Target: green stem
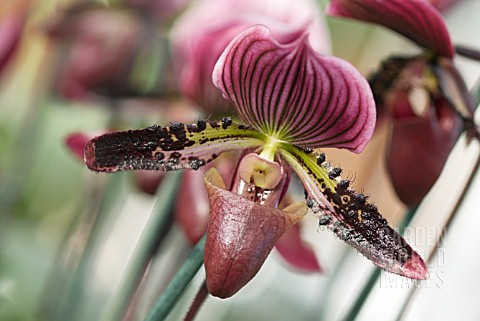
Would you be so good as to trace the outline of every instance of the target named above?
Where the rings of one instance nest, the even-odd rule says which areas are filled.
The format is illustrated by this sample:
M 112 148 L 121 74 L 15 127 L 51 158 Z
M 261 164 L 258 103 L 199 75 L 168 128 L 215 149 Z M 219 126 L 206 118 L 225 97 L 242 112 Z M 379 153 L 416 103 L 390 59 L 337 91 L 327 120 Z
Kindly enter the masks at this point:
M 105 229 L 107 221 L 114 209 L 123 198 L 123 193 L 121 193 L 122 182 L 125 176 L 121 175 L 112 175 L 108 180 L 104 196 L 102 199 L 98 212 L 91 217 L 92 222 L 89 222 L 92 226 L 82 252 L 81 256 L 78 261 L 78 264 L 71 279 L 69 289 L 63 298 L 56 298 L 62 303 L 58 305 L 60 308 L 56 317 L 52 320 L 64 320 L 68 319 L 73 320 L 80 318 L 79 311 L 85 297 L 85 286 L 89 278 L 88 273 L 95 256 L 99 243 Z
M 173 172 L 166 174 L 157 192 L 158 197 L 156 204 L 141 236 L 126 268 L 118 289 L 103 314 L 100 320 L 105 321 L 115 321 L 122 320 L 126 312 L 130 302 L 138 286 L 151 258 L 158 246 L 159 239 L 165 235 L 168 229 L 175 197 L 180 182 L 181 172 Z
M 204 236 L 197 244 L 192 252 L 180 269 L 170 282 L 160 297 L 156 301 L 149 312 L 144 321 L 160 321 L 165 319 L 177 302 L 183 292 L 203 264 L 203 258 L 206 236 Z

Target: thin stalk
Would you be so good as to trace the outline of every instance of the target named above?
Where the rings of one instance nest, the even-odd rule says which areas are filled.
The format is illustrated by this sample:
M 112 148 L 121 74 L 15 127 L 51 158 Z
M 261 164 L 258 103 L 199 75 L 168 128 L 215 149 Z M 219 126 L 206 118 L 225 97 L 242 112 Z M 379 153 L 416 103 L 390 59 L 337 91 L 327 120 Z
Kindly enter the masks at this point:
M 476 161 L 475 166 L 465 185 L 463 190 L 444 226 L 440 235 L 436 241 L 434 249 L 427 258 L 427 266 L 435 254 L 439 244 L 444 237 L 446 230 L 452 223 L 456 213 L 460 207 L 467 192 L 474 178 L 478 172 L 480 164 L 480 154 Z M 373 285 L 379 277 L 381 270 L 377 268 L 371 275 L 361 293 L 344 321 L 350 321 L 355 319 L 371 291 Z M 399 229 L 400 233 L 403 234 L 404 229 L 410 222 L 415 215 L 417 208 L 409 210 L 406 215 Z M 412 287 L 404 304 L 397 317 L 397 321 L 401 319 L 408 306 L 417 287 Z M 477 106 L 480 102 L 476 94 L 476 90 L 472 90 L 470 93 L 475 101 L 475 106 Z M 456 46 L 456 50 L 461 47 Z
M 184 321 L 193 321 L 197 315 L 201 307 L 205 301 L 209 294 L 208 289 L 206 284 L 206 280 L 204 280 L 191 305 L 184 319 Z
M 144 321 L 161 321 L 165 319 L 176 304 L 178 300 L 190 282 L 203 264 L 203 258 L 206 236 L 204 236 L 197 244 L 192 252 L 180 269 L 173 278 L 161 295 L 156 301 L 149 312 Z
M 108 180 L 104 196 L 97 214 L 92 219 L 92 226 L 75 270 L 71 280 L 68 293 L 62 298 L 57 299 L 64 303 L 58 304 L 60 310 L 57 315 L 53 320 L 64 320 L 68 319 L 73 320 L 79 316 L 78 314 L 79 308 L 83 305 L 80 303 L 84 297 L 85 286 L 88 275 L 89 268 L 94 259 L 97 247 L 104 230 L 107 221 L 116 205 L 123 200 L 122 194 L 120 191 L 124 177 L 123 175 L 112 175 Z
M 473 170 L 468 179 L 455 205 L 437 239 L 433 250 L 428 257 L 427 261 L 427 265 L 431 263 L 431 261 L 434 257 L 440 244 L 444 238 L 447 230 L 452 224 L 457 215 L 456 215 L 464 200 L 465 196 L 469 189 L 475 177 L 479 173 L 480 161 L 480 154 L 479 154 L 475 163 Z M 411 287 L 408 295 L 396 319 L 398 321 L 402 319 L 409 306 L 416 291 L 418 287 Z
M 480 61 L 480 51 L 476 49 L 460 45 L 455 45 L 455 49 L 456 53 L 466 58 L 468 58 L 473 60 Z
M 427 265 L 429 264 L 435 255 L 440 244 L 445 236 L 446 230 L 450 227 L 454 220 L 458 211 L 461 206 L 468 191 L 475 177 L 479 173 L 480 161 L 480 153 L 477 157 L 475 164 L 466 182 L 462 191 L 443 228 L 439 236 L 436 241 L 435 246 L 433 250 L 428 257 L 427 261 Z M 409 306 L 412 298 L 417 288 L 413 286 L 410 290 L 406 300 L 403 305 L 395 321 L 401 320 Z M 470 90 L 470 95 L 473 97 L 475 105 L 474 109 L 475 111 L 480 103 L 480 98 L 478 95 L 478 89 L 477 85 L 474 85 L 473 89 Z M 479 79 L 477 79 L 477 84 L 479 83 Z M 459 46 L 455 46 L 456 50 L 458 50 L 457 47 Z
M 111 301 L 108 305 L 100 320 L 105 321 L 115 321 L 122 320 L 128 308 L 129 304 L 154 253 L 158 246 L 159 240 L 161 240 L 168 230 L 175 197 L 180 182 L 181 172 L 173 172 L 166 174 L 157 192 L 158 199 L 150 217 L 131 257 L 121 281 L 119 287 Z

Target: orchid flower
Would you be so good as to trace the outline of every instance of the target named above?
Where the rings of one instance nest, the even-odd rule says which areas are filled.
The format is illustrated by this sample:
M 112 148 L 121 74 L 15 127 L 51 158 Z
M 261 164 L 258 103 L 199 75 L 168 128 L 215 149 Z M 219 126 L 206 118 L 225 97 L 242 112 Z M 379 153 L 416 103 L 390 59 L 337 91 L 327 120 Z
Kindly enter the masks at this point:
M 206 232 L 208 226 L 210 209 L 207 191 L 201 188 L 204 184 L 204 173 L 200 171 L 186 170 L 182 176 L 174 210 L 175 218 L 190 244 L 196 244 Z M 282 236 L 275 245 L 275 249 L 288 265 L 295 270 L 304 273 L 313 273 L 323 271 L 317 257 L 310 244 L 302 238 L 301 234 L 300 226 L 297 224 Z M 234 153 L 221 154 L 215 162 L 215 168 L 219 171 L 227 186 L 231 186 L 232 180 L 235 173 L 235 167 L 238 162 L 238 155 Z M 214 164 L 210 163 L 205 167 L 208 168 Z M 284 204 L 288 195 L 283 200 Z
M 305 33 L 286 45 L 279 43 L 265 26 L 257 25 L 246 30 L 235 37 L 222 54 L 213 70 L 213 82 L 232 103 L 242 118 L 243 123 L 235 122 L 229 117 L 218 121 L 199 121 L 194 124 L 171 123 L 168 127 L 154 126 L 143 129 L 104 134 L 89 141 L 85 147 L 85 163 L 91 170 L 101 172 L 143 169 L 167 171 L 185 168 L 198 169 L 215 159 L 221 153 L 234 150 L 243 150 L 243 155 L 235 172 L 232 185 L 228 188 L 215 168 L 208 169 L 204 177 L 210 204 L 210 214 L 204 255 L 207 286 L 212 295 L 224 298 L 232 296 L 255 276 L 278 239 L 308 213 L 316 215 L 321 226 L 325 226 L 340 238 L 385 270 L 411 278 L 424 279 L 427 271 L 422 259 L 397 232 L 390 227 L 374 205 L 368 203 L 365 195 L 356 193 L 349 185 L 349 181 L 341 178 L 341 169 L 330 164 L 319 148 L 326 147 L 344 148 L 357 153 L 361 152 L 372 135 L 375 123 L 375 110 L 373 98 L 367 82 L 353 66 L 338 58 L 322 56 L 311 48 Z M 306 201 L 292 204 L 281 210 L 277 207 L 294 172 L 305 188 Z
M 281 42 L 289 42 L 307 30 L 309 31 L 309 38 L 312 45 L 318 52 L 325 53 L 329 51 L 329 42 L 324 21 L 320 10 L 313 0 L 266 0 L 262 1 L 252 0 L 200 0 L 192 4 L 176 21 L 172 28 L 171 37 L 173 62 L 179 72 L 179 88 L 183 95 L 187 97 L 202 108 L 212 112 L 227 114 L 232 108 L 230 102 L 224 99 L 211 82 L 211 75 L 216 62 L 231 40 L 240 32 L 256 24 L 263 24 L 269 27 L 276 38 Z
M 377 104 L 393 121 L 389 150 L 387 154 L 387 166 L 394 187 L 400 199 L 409 206 L 417 206 L 436 181 L 462 128 L 462 122 L 470 137 L 478 136 L 473 120 L 474 106 L 465 84 L 453 64 L 454 51 L 448 31 L 443 19 L 436 9 L 427 0 L 332 0 L 327 10 L 328 15 L 351 18 L 382 25 L 405 36 L 419 45 L 428 49 L 423 53 L 410 57 L 393 57 L 384 62 L 380 70 L 372 76 L 370 81 Z
M 88 4 L 75 5 L 58 16 L 48 28 L 48 34 L 60 44 L 69 43 L 59 75 L 58 85 L 60 94 L 69 99 L 80 100 L 89 97 L 93 92 L 111 96 L 128 95 L 138 90 L 131 76 L 138 61 L 141 52 L 142 42 L 145 38 L 145 27 L 139 15 L 131 10 L 110 8 Z

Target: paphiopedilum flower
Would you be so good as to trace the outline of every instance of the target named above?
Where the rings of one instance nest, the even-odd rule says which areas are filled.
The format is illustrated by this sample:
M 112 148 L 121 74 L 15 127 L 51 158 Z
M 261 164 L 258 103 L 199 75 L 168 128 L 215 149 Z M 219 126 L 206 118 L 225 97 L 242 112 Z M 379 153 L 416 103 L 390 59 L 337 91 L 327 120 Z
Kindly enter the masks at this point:
M 454 50 L 448 31 L 443 19 L 436 9 L 426 0 L 332 0 L 327 10 L 329 15 L 346 17 L 379 24 L 398 32 L 426 49 L 424 53 L 410 57 L 393 57 L 384 62 L 380 70 L 370 78 L 377 105 L 393 120 L 393 126 L 387 160 L 387 166 L 395 189 L 400 199 L 409 206 L 417 206 L 436 181 L 462 128 L 462 122 L 470 136 L 478 136 L 473 121 L 474 106 L 463 81 L 453 64 Z
M 68 9 L 60 15 L 48 28 L 49 35 L 67 49 L 65 53 L 64 61 L 59 72 L 58 86 L 60 94 L 69 99 L 84 99 L 95 93 L 109 96 L 130 95 L 137 89 L 132 77 L 134 69 L 137 65 L 140 54 L 141 44 L 145 44 L 146 34 L 140 15 L 132 10 L 128 10 L 124 8 L 111 8 L 95 5 L 81 4 Z
M 176 220 L 180 225 L 186 237 L 191 244 L 196 244 L 206 232 L 209 220 L 210 212 L 208 195 L 206 190 L 202 189 L 204 182 L 204 172 L 200 171 L 186 170 L 182 177 L 176 201 L 175 212 L 175 216 Z M 310 245 L 301 236 L 300 226 L 296 225 L 284 234 L 275 245 L 276 250 L 287 263 L 296 270 L 303 272 L 319 272 L 322 270 L 315 254 Z M 235 167 L 238 162 L 238 155 L 230 153 L 231 154 L 222 155 L 215 162 L 215 167 L 219 172 L 224 180 L 226 186 L 231 186 L 236 172 Z M 209 164 L 207 168 L 213 165 Z
M 110 172 L 138 169 L 161 170 L 165 171 L 186 168 L 198 169 L 216 158 L 219 153 L 234 150 L 244 150 L 231 187 L 227 188 L 218 172 L 213 167 L 204 174 L 210 205 L 210 218 L 205 249 L 205 267 L 208 288 L 211 294 L 223 298 L 231 296 L 255 276 L 278 239 L 309 212 L 318 216 L 320 223 L 383 269 L 412 278 L 421 279 L 426 278 L 426 267 L 420 256 L 390 227 L 374 205 L 368 203 L 365 195 L 356 193 L 349 185 L 349 181 L 341 178 L 341 169 L 330 165 L 325 156 L 318 148 L 327 147 L 343 148 L 359 153 L 371 137 L 375 123 L 375 110 L 373 98 L 367 82 L 349 63 L 333 57 L 325 57 L 312 50 L 304 34 L 288 44 L 280 44 L 264 26 L 255 26 L 239 34 L 227 47 L 216 64 L 213 75 L 214 83 L 236 108 L 245 124 L 235 123 L 228 117 L 219 122 L 200 121 L 190 125 L 174 123 L 167 127 L 154 126 L 149 128 L 107 134 L 93 139 L 85 147 L 85 164 L 94 171 Z M 281 210 L 276 208 L 285 193 L 293 170 L 305 187 L 306 201 L 293 204 Z
M 172 29 L 171 36 L 173 55 L 173 61 L 179 72 L 179 87 L 182 94 L 189 98 L 201 107 L 211 112 L 228 113 L 233 109 L 228 100 L 222 98 L 220 92 L 212 85 L 211 76 L 215 64 L 221 54 L 233 38 L 242 31 L 256 24 L 263 24 L 269 27 L 279 42 L 287 43 L 294 39 L 308 30 L 311 44 L 318 51 L 324 53 L 329 51 L 329 41 L 320 10 L 314 0 L 268 0 L 264 1 L 250 0 L 201 0 L 192 4 L 177 20 Z

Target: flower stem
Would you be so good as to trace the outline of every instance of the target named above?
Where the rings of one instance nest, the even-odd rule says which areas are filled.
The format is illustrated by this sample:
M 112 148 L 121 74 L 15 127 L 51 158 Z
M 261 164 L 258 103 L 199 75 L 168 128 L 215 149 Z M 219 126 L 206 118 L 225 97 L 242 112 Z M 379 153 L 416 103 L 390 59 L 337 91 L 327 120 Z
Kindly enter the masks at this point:
M 187 314 L 184 319 L 184 321 L 193 321 L 209 294 L 206 283 L 206 280 L 204 280 L 191 305 Z
M 100 320 L 105 321 L 113 321 L 122 320 L 125 314 L 131 299 L 144 273 L 153 254 L 158 246 L 159 242 L 167 232 L 172 211 L 172 207 L 175 199 L 174 195 L 177 191 L 180 182 L 181 172 L 173 172 L 165 175 L 165 177 L 157 191 L 158 198 L 156 204 L 126 268 L 118 289 L 103 314 Z
M 80 256 L 75 262 L 66 262 L 71 263 L 76 267 L 72 276 L 61 281 L 66 283 L 68 288 L 63 295 L 59 294 L 55 299 L 55 303 L 46 303 L 47 305 L 58 307 L 58 311 L 54 311 L 48 312 L 51 320 L 63 320 L 68 319 L 73 320 L 77 320 L 81 319 L 80 310 L 83 306 L 85 298 L 85 286 L 89 278 L 88 274 L 95 256 L 100 240 L 107 225 L 108 218 L 113 214 L 113 210 L 118 203 L 121 202 L 123 194 L 121 191 L 122 184 L 124 177 L 120 175 L 110 177 L 105 188 L 98 211 L 89 216 L 83 224 L 87 225 L 91 225 L 85 243 L 80 245 L 82 248 Z M 46 290 L 46 299 L 54 291 L 47 287 Z M 51 280 L 55 280 L 55 275 L 53 275 Z M 48 306 L 43 308 L 48 310 Z M 66 249 L 60 249 L 61 252 Z M 55 270 L 51 272 L 55 273 Z
M 480 61 L 480 51 L 476 49 L 460 45 L 455 45 L 455 49 L 456 53 L 462 56 L 473 60 Z
M 204 236 L 197 244 L 192 252 L 180 269 L 169 283 L 167 287 L 161 295 L 156 301 L 149 312 L 144 321 L 157 321 L 164 320 L 175 305 L 181 295 L 202 265 L 203 263 L 203 258 L 206 236 Z
M 426 261 L 427 266 L 435 254 L 438 245 L 444 237 L 444 233 L 451 224 L 455 217 L 456 213 L 460 207 L 467 192 L 474 178 L 478 173 L 480 165 L 480 153 L 477 157 L 475 165 L 472 168 L 472 170 L 456 203 L 442 229 L 441 235 L 437 238 L 435 248 L 429 255 Z M 358 314 L 358 313 L 364 304 L 376 281 L 379 277 L 381 271 L 378 267 L 371 275 L 357 299 L 354 305 L 353 305 L 344 321 L 354 320 Z M 409 210 L 399 228 L 399 232 L 402 234 L 406 226 L 408 226 L 415 214 L 418 208 Z M 401 319 L 409 304 L 417 287 L 412 287 L 397 317 L 397 321 Z M 471 90 L 471 94 L 475 101 L 475 106 L 478 106 L 480 99 L 476 98 L 475 90 Z
M 467 181 L 464 186 L 459 197 L 458 197 L 457 201 L 442 229 L 440 234 L 437 238 L 433 249 L 430 253 L 426 261 L 427 265 L 429 265 L 437 252 L 437 249 L 441 246 L 439 246 L 444 238 L 446 232 L 452 224 L 457 215 L 457 213 L 461 206 L 464 200 L 466 195 L 469 190 L 474 179 L 478 174 L 480 170 L 480 154 L 478 154 L 475 164 L 472 169 L 472 171 L 468 177 Z M 401 307 L 396 320 L 401 320 L 405 312 L 408 308 L 417 289 L 417 287 L 412 287 L 409 291 L 408 295 Z

